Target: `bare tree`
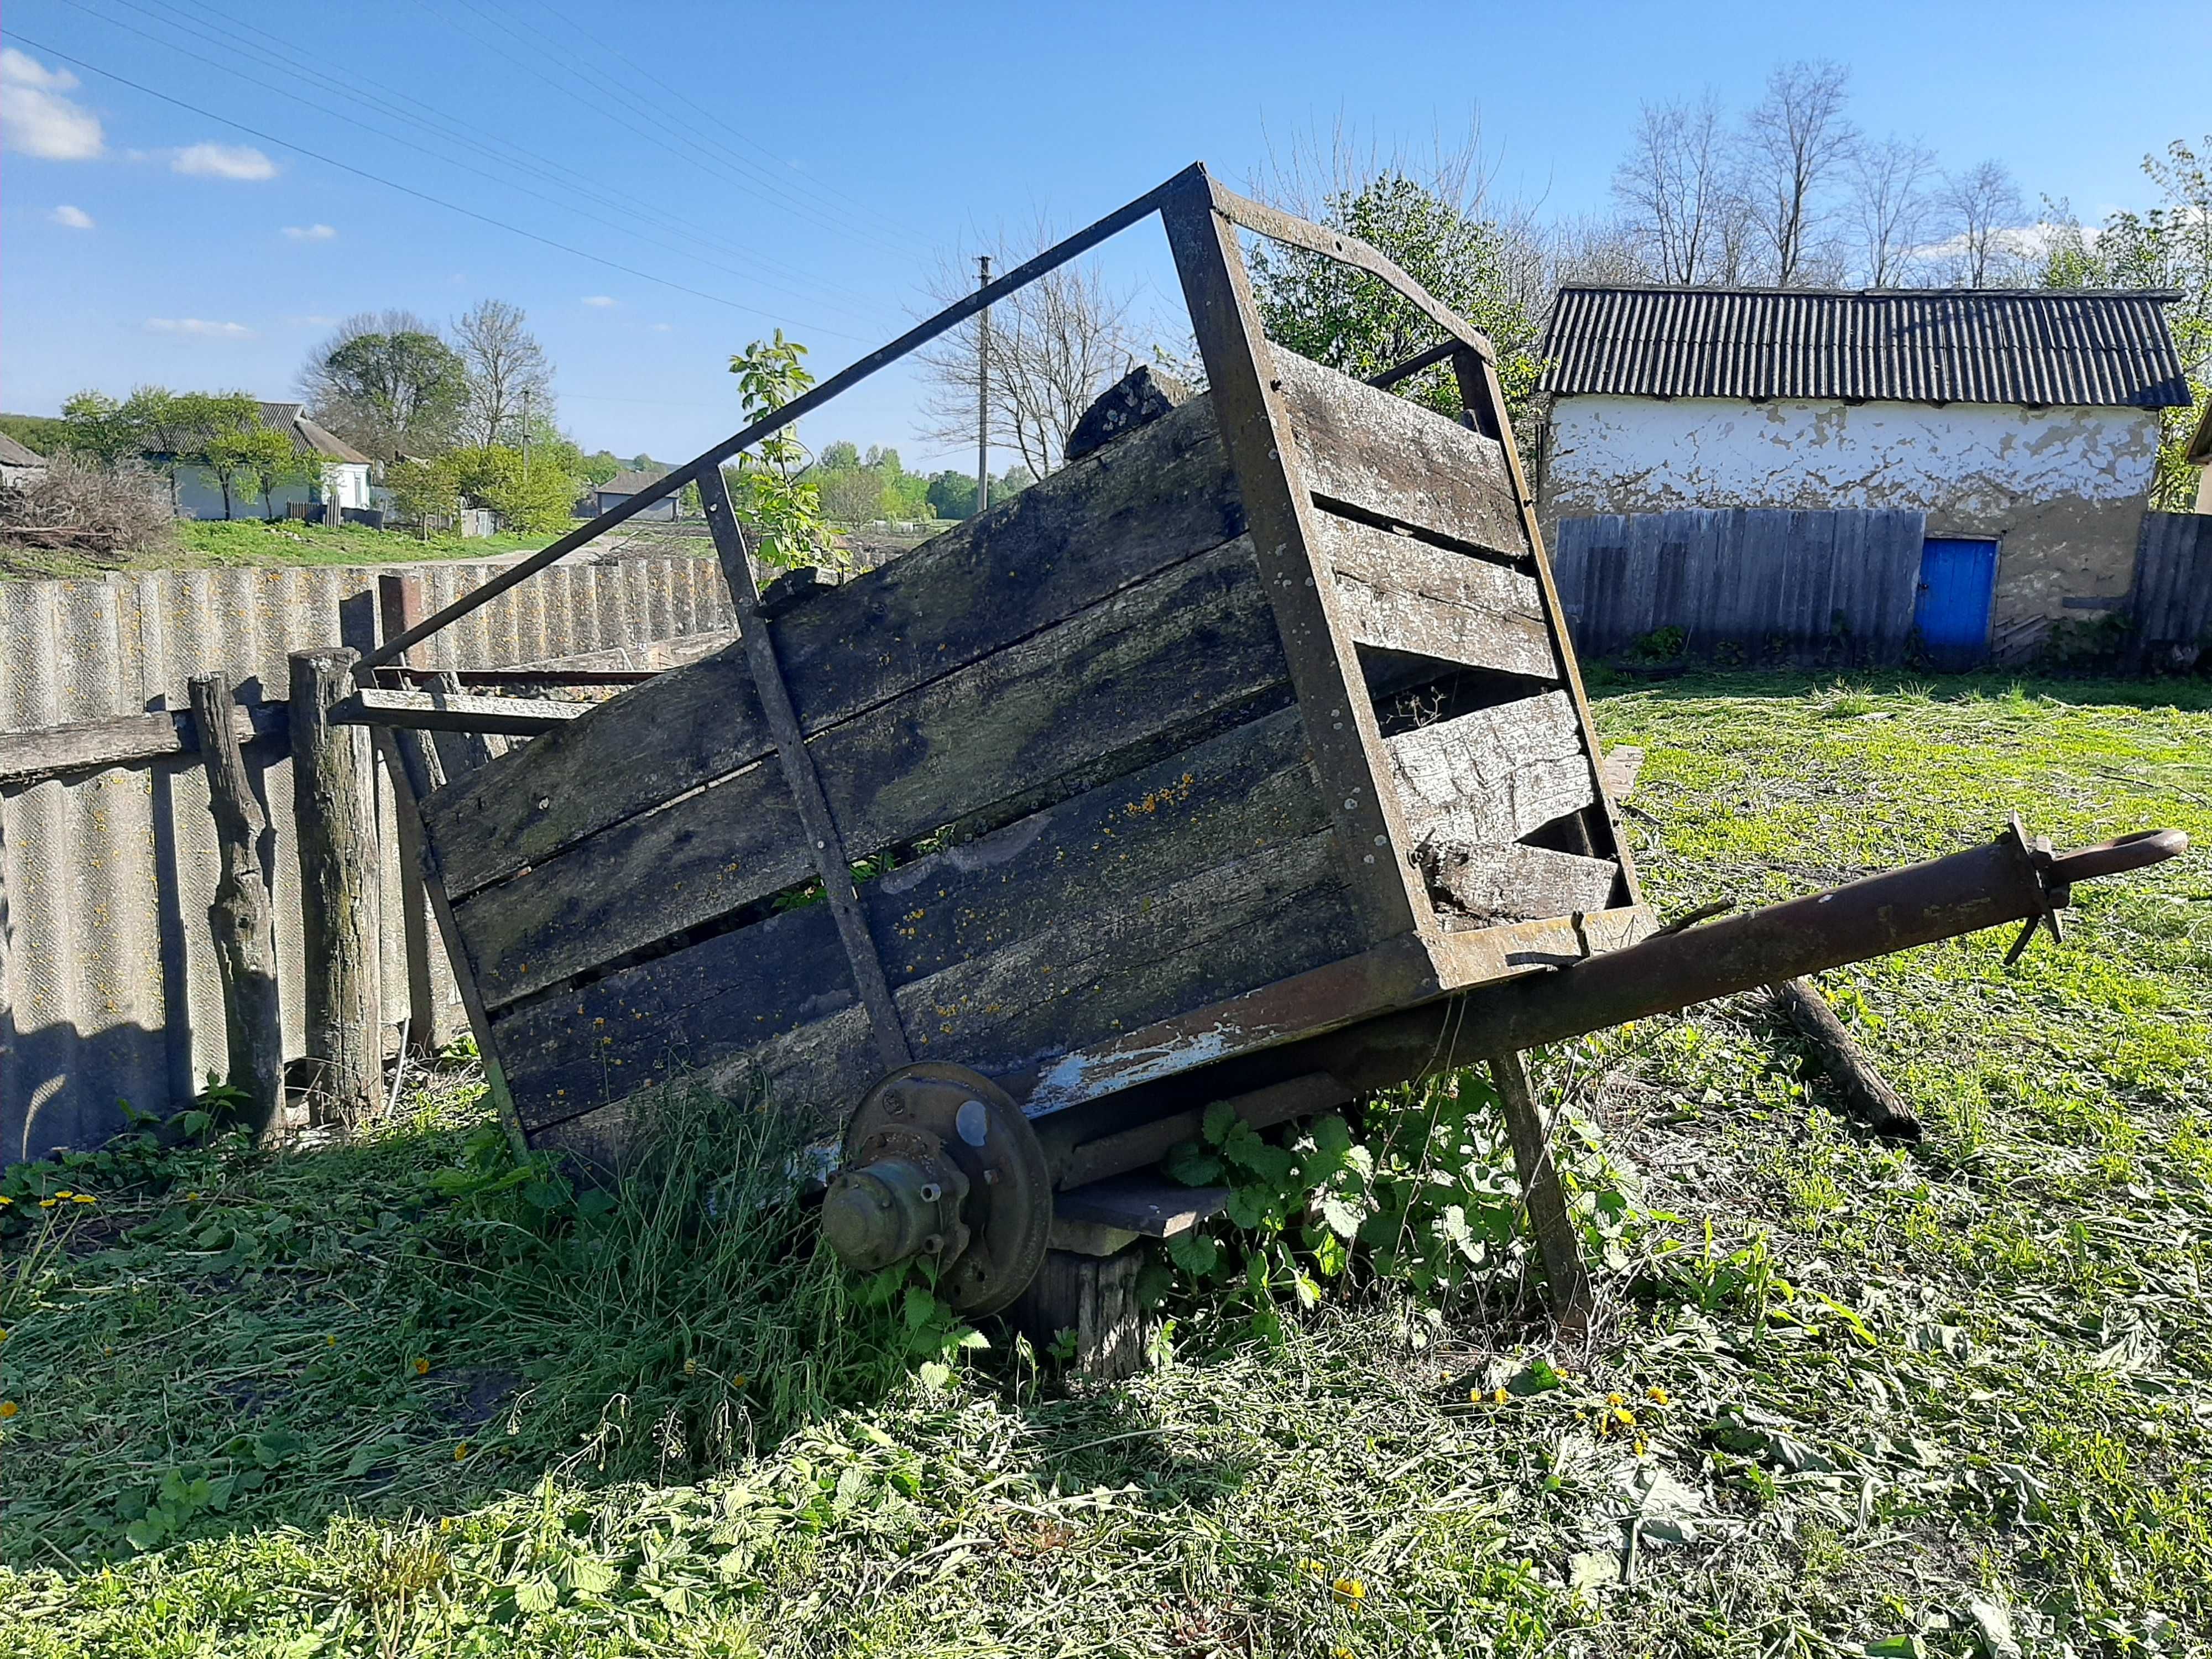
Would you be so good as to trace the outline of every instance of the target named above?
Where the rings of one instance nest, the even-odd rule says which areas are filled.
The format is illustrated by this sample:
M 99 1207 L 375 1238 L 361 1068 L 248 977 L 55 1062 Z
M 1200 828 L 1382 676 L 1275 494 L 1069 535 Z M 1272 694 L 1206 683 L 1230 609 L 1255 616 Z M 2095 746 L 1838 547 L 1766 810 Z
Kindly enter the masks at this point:
M 1139 337 L 1130 320 L 1135 290 L 1114 287 L 1100 272 L 1078 263 L 1060 266 L 991 308 L 989 324 L 989 404 L 992 441 L 1012 449 L 1030 473 L 1041 478 L 1060 466 L 1067 435 L 1101 391 L 1133 365 Z M 923 406 L 927 438 L 949 446 L 973 442 L 976 419 L 979 330 L 971 322 L 916 354 L 931 386 Z M 969 259 L 947 258 L 928 285 L 935 308 L 953 303 L 972 291 Z M 1048 247 L 1056 238 L 1042 216 L 1032 228 L 1021 257 Z
M 550 367 L 542 346 L 525 327 L 526 316 L 520 307 L 487 298 L 454 320 L 451 340 L 465 364 L 469 386 L 459 427 L 463 441 L 475 446 L 515 441 L 520 435 L 526 402 L 531 419 L 550 422 L 555 413 L 550 380 Z
M 1735 204 L 1735 187 L 1729 172 L 1721 106 L 1716 95 L 1708 90 L 1697 100 L 1642 106 L 1631 153 L 1615 171 L 1612 188 L 1659 282 L 1686 287 L 1712 280 L 1725 222 Z
M 1558 219 L 1542 229 L 1540 245 L 1543 261 L 1544 287 L 1538 311 L 1542 315 L 1560 288 L 1573 285 L 1608 286 L 1657 283 L 1662 277 L 1650 260 L 1648 245 L 1643 235 L 1625 220 L 1594 216 Z
M 1857 244 L 1860 272 L 1867 286 L 1880 288 L 1899 286 L 1916 247 L 1923 242 L 1936 205 L 1931 189 L 1936 173 L 1934 154 L 1918 143 L 1893 135 L 1880 143 L 1863 143 L 1850 158 L 1848 215 Z
M 1857 139 L 1845 113 L 1848 70 L 1834 63 L 1799 61 L 1776 69 L 1769 76 L 1765 98 L 1747 113 L 1739 143 L 1746 196 L 1772 258 L 1771 275 L 1780 287 L 1801 286 L 1808 278 L 1808 255 L 1817 253 L 1818 234 L 1827 216 L 1826 191 L 1848 161 Z
M 2018 252 L 2017 228 L 2025 211 L 2019 189 L 2003 164 L 1990 159 L 1944 179 L 1941 200 L 1952 229 L 1947 244 L 1952 256 L 1954 280 L 1958 285 L 1978 289 L 1990 286 L 2016 262 Z

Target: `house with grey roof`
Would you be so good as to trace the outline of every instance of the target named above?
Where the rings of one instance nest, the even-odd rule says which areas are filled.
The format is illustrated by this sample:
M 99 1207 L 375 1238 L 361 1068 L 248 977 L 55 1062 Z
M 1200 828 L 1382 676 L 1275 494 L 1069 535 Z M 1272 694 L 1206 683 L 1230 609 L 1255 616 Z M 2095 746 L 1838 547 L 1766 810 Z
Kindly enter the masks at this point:
M 1538 453 L 1540 510 L 1549 538 L 1563 520 L 1695 508 L 1900 509 L 1924 514 L 1927 547 L 1944 549 L 1942 582 L 1983 643 L 2031 639 L 2051 620 L 2124 605 L 2156 465 L 2161 410 L 2188 403 L 2189 391 L 2164 311 L 2177 295 L 2156 291 L 1702 289 L 1622 286 L 1565 288 L 1559 295 L 1543 347 L 1551 403 Z
M 44 477 L 46 470 L 46 459 L 4 433 L 0 433 L 0 488 L 11 488 L 31 483 Z
M 283 518 L 294 503 L 320 504 L 337 509 L 369 509 L 371 459 L 308 417 L 301 403 L 263 401 L 258 404 L 263 425 L 290 435 L 299 463 L 296 477 L 277 486 L 267 501 L 257 499 L 249 511 L 252 517 Z M 204 467 L 186 466 L 178 475 L 177 507 L 179 517 L 220 520 L 225 516 L 225 498 L 220 483 Z M 231 509 L 238 511 L 237 490 L 234 487 Z
M 583 517 L 596 517 L 622 504 L 665 477 L 665 470 L 653 471 L 626 468 L 588 492 L 579 509 Z M 635 517 L 646 520 L 673 520 L 678 516 L 679 495 L 671 495 L 641 510 Z

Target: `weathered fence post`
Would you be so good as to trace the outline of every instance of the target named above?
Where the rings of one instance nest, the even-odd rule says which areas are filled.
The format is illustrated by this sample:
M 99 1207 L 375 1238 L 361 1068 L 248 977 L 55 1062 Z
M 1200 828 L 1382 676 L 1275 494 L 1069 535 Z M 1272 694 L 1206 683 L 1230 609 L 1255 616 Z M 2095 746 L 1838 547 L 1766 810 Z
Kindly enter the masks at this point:
M 409 997 L 408 1044 L 420 1053 L 434 1053 L 439 1048 L 444 1014 L 439 943 L 430 924 L 428 896 L 421 879 L 421 831 L 419 820 L 412 811 L 402 811 L 396 814 L 400 846 L 401 893 Z M 420 623 L 425 616 L 420 577 L 387 571 L 378 575 L 379 611 L 383 638 L 392 638 Z M 421 665 L 424 648 L 417 645 L 404 654 L 408 665 Z
M 316 1070 L 310 1082 L 310 1122 L 350 1122 L 376 1104 L 382 1069 L 381 1005 L 379 975 L 380 856 L 366 734 L 356 728 L 331 724 L 329 709 L 353 690 L 352 666 L 359 654 L 348 647 L 294 653 L 289 659 L 289 702 L 295 817 L 301 875 L 305 989 L 306 1052 Z
M 1522 1194 L 1544 1267 L 1549 1299 L 1565 1329 L 1576 1333 L 1586 1326 L 1591 1310 L 1591 1291 L 1581 1257 L 1579 1242 L 1558 1174 L 1541 1115 L 1534 1103 L 1526 1072 L 1518 1054 L 1506 1053 L 1491 1060 L 1490 1069 L 1501 1099 Z
M 279 1006 L 273 902 L 256 848 L 267 823 L 252 791 L 233 721 L 234 700 L 228 675 L 218 673 L 192 677 L 189 685 L 197 737 L 210 786 L 211 811 L 220 843 L 221 876 L 208 914 L 220 970 L 225 1012 L 228 1082 L 248 1097 L 244 1120 L 257 1139 L 268 1132 L 283 1104 L 283 1032 Z

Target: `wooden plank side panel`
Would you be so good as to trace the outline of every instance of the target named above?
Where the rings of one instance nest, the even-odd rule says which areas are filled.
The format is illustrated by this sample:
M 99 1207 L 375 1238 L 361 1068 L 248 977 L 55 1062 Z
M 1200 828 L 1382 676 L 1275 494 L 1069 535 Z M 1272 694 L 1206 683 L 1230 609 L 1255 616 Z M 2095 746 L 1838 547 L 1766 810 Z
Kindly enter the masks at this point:
M 1358 643 L 1540 678 L 1558 680 L 1560 667 L 1534 577 L 1523 569 L 1441 548 L 1331 514 L 1318 514 L 1322 550 L 1334 572 L 1343 617 Z
M 1119 973 L 1145 981 L 1154 957 L 1171 951 L 1148 897 L 1216 866 L 1309 841 L 1326 822 L 1304 757 L 1304 732 L 1295 709 L 1282 709 L 1164 762 L 862 885 L 859 894 L 893 986 L 915 986 L 1070 927 L 1106 929 L 1097 919 L 1135 908 L 1152 932 L 1121 945 Z M 608 975 L 573 994 L 546 996 L 501 1018 L 496 1030 L 526 1120 L 533 1126 L 616 1098 L 677 1069 L 714 1066 L 852 1006 L 852 992 L 826 913 L 818 906 L 787 913 Z M 975 1019 L 988 1002 L 1012 1007 L 1082 982 L 1068 968 L 1071 949 L 1049 946 L 1029 988 L 1002 995 L 933 994 L 919 1032 L 943 1048 L 948 1018 Z M 1315 953 L 1353 947 L 1334 936 L 1325 917 L 1291 905 L 1291 929 L 1242 964 L 1262 982 L 1312 966 Z M 1127 987 L 1105 1020 L 1125 1019 L 1165 981 Z M 817 1097 L 833 1088 L 843 1061 L 831 1059 L 832 1083 L 807 1085 Z
M 1214 429 L 1211 403 L 1201 398 L 908 554 L 776 617 L 771 633 L 804 730 L 811 733 L 976 661 L 1172 564 L 1237 538 L 1243 529 L 1241 502 Z M 447 880 L 457 894 L 475 889 L 758 759 L 771 747 L 741 647 L 732 647 L 704 662 L 640 686 L 429 802 L 425 815 Z
M 1116 754 L 1201 732 L 1283 688 L 1288 671 L 1247 546 L 1240 539 L 1099 603 L 1072 619 L 820 735 L 808 744 L 848 852 L 857 858 L 1090 774 Z M 777 768 L 761 766 L 620 826 L 469 899 L 457 912 L 489 1002 L 498 1006 L 700 924 L 803 878 L 808 859 Z
M 1554 692 L 1462 715 L 1393 738 L 1388 744 L 1401 799 L 1418 845 L 1440 843 L 1458 846 L 1496 845 L 1518 841 L 1551 821 L 1591 805 L 1595 799 L 1594 763 L 1584 747 L 1572 702 L 1565 692 Z
M 1447 894 L 1458 912 L 1475 924 L 1535 920 L 1602 909 L 1611 903 L 1620 866 L 1609 860 L 1571 854 L 1520 843 L 1462 845 L 1431 843 L 1423 853 L 1422 866 L 1433 890 Z
M 1311 362 L 1285 349 L 1273 354 L 1308 483 L 1316 496 L 1375 517 L 1515 557 L 1532 552 L 1500 445 L 1423 407 Z

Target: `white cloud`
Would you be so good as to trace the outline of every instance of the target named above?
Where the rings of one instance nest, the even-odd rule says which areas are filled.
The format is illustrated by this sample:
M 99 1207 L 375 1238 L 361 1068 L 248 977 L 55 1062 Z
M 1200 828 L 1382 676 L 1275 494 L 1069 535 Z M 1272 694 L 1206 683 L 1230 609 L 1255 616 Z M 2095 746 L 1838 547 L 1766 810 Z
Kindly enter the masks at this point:
M 0 141 L 9 149 L 38 158 L 61 161 L 94 160 L 102 155 L 105 147 L 100 118 L 61 94 L 76 88 L 79 81 L 66 70 L 48 69 L 27 54 L 12 47 L 0 49 Z
M 582 303 L 595 307 L 613 307 L 618 303 L 613 297 L 602 295 L 584 296 Z
M 174 319 L 149 318 L 144 325 L 149 331 L 232 339 L 252 337 L 254 331 L 242 325 L 230 321 L 214 321 L 193 318 Z
M 264 180 L 276 176 L 276 166 L 264 153 L 251 146 L 201 143 L 177 151 L 171 161 L 172 169 L 178 173 L 240 180 Z
M 49 216 L 52 222 L 73 229 L 89 230 L 94 228 L 94 222 L 91 216 L 80 208 L 68 204 L 61 204 L 53 209 Z
M 339 320 L 337 317 L 316 314 L 309 314 L 285 319 L 288 323 L 295 325 L 317 326 L 334 326 Z
M 656 322 L 650 325 L 653 331 L 672 331 L 672 325 L 665 322 Z
M 331 240 L 338 234 L 334 228 L 327 224 L 319 222 L 307 226 L 285 226 L 283 230 L 283 236 L 296 240 L 319 241 Z

